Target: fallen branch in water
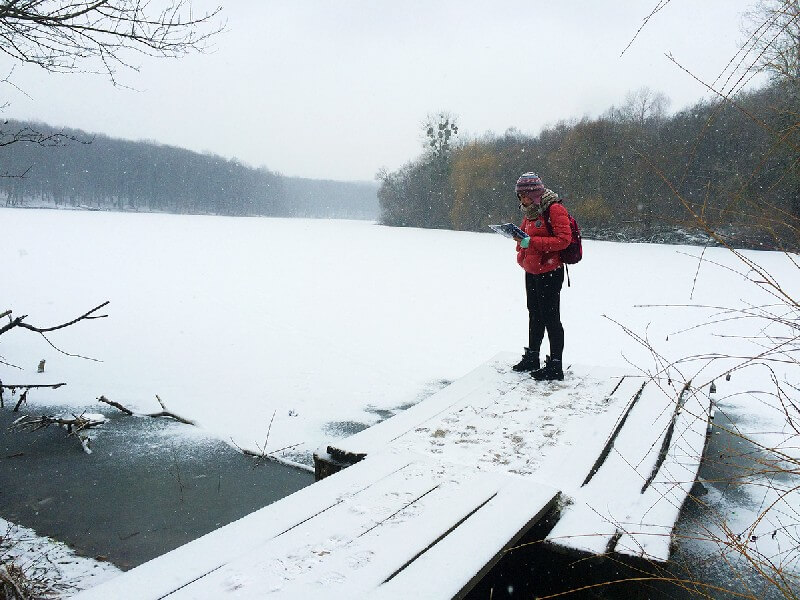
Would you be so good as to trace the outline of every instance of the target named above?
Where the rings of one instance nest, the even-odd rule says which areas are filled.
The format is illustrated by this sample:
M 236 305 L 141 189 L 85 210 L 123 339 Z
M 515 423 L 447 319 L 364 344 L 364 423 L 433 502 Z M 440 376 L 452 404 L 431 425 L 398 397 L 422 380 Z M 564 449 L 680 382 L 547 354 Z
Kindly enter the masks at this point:
M 155 413 L 141 413 L 140 416 L 145 416 L 154 418 L 163 417 L 169 418 L 188 425 L 197 426 L 197 423 L 189 419 L 176 414 L 168 410 L 163 402 L 157 394 L 156 398 L 163 410 Z M 105 403 L 116 408 L 129 416 L 134 416 L 138 413 L 135 413 L 131 410 L 117 402 L 110 400 L 103 395 L 96 399 L 100 402 Z
M 126 414 L 133 417 L 134 413 L 131 410 L 116 402 L 108 399 L 104 396 L 101 396 L 96 399 L 100 402 L 105 403 L 114 407 Z
M 73 418 L 64 418 L 59 416 L 43 415 L 36 417 L 26 415 L 16 420 L 9 426 L 9 430 L 14 431 L 23 431 L 34 432 L 54 425 L 64 427 L 67 431 L 67 437 L 73 436 L 77 438 L 82 447 L 87 454 L 91 454 L 90 443 L 90 437 L 81 434 L 81 432 L 100 425 L 104 423 L 106 419 L 94 419 L 86 416 L 82 413 L 81 415 L 73 415 Z

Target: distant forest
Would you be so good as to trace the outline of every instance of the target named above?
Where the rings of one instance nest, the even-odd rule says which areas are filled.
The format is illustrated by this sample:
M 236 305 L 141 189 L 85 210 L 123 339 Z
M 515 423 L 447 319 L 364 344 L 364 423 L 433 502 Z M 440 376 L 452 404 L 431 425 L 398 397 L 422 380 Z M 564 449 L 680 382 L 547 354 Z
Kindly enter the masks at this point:
M 0 130 L 0 202 L 5 201 L 5 206 L 46 205 L 98 209 L 248 216 L 343 218 L 376 220 L 378 216 L 377 182 L 344 182 L 286 177 L 265 168 L 252 168 L 237 161 L 150 142 L 119 140 L 78 130 L 60 129 L 38 123 L 6 121 Z
M 800 139 L 796 116 L 800 110 L 798 88 L 791 83 L 775 83 L 760 90 L 737 94 L 731 101 L 703 101 L 667 117 L 668 98 L 645 88 L 629 95 L 625 102 L 597 118 L 558 123 L 531 137 L 512 129 L 502 135 L 488 134 L 477 139 L 455 141 L 454 117 L 444 113 L 432 117 L 422 130 L 429 140 L 426 152 L 397 171 L 380 173 L 381 221 L 388 225 L 487 231 L 488 224 L 521 220 L 513 184 L 523 171 L 537 171 L 546 185 L 560 195 L 589 238 L 645 241 L 705 243 L 708 239 L 690 216 L 687 205 L 729 242 L 740 247 L 797 249 L 798 233 L 794 227 L 800 217 L 800 169 L 796 152 Z

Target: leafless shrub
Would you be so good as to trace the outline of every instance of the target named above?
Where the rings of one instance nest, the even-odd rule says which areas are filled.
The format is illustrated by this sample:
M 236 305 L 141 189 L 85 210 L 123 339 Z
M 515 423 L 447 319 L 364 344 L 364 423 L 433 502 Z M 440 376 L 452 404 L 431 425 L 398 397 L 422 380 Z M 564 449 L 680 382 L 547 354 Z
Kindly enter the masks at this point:
M 696 535 L 699 540 L 716 548 L 715 558 L 728 564 L 733 575 L 728 592 L 742 598 L 764 598 L 764 584 L 770 597 L 798 598 L 800 587 L 800 455 L 797 451 L 800 434 L 800 303 L 790 283 L 800 281 L 800 138 L 800 94 L 788 98 L 782 114 L 784 127 L 775 129 L 737 103 L 736 94 L 755 73 L 765 69 L 793 90 L 798 84 L 797 58 L 800 54 L 800 4 L 793 0 L 768 0 L 749 16 L 755 24 L 741 52 L 731 60 L 725 73 L 712 83 L 702 82 L 717 97 L 718 107 L 731 106 L 741 111 L 775 140 L 756 170 L 766 168 L 770 157 L 780 153 L 787 157 L 781 179 L 794 182 L 799 197 L 789 207 L 771 205 L 747 188 L 746 182 L 731 203 L 739 215 L 746 212 L 754 230 L 774 241 L 773 247 L 781 250 L 789 266 L 788 281 L 770 271 L 756 254 L 740 251 L 729 242 L 717 217 L 712 220 L 703 208 L 682 195 L 679 180 L 660 171 L 654 162 L 644 156 L 697 227 L 734 256 L 735 267 L 715 263 L 715 267 L 728 269 L 770 299 L 766 303 L 711 306 L 694 305 L 704 316 L 681 332 L 732 324 L 745 334 L 736 334 L 737 340 L 751 350 L 735 354 L 727 350 L 732 336 L 716 335 L 718 350 L 668 361 L 647 335 L 626 330 L 653 355 L 658 374 L 678 373 L 687 380 L 704 376 L 706 384 L 723 381 L 743 371 L 758 372 L 763 385 L 744 392 L 755 405 L 771 411 L 781 424 L 778 443 L 766 442 L 739 428 L 731 415 L 729 425 L 716 425 L 719 431 L 742 444 L 744 451 L 730 447 L 725 457 L 710 457 L 706 460 L 723 459 L 736 465 L 736 474 L 711 483 L 737 488 L 763 500 L 752 508 L 755 516 L 747 527 L 739 527 L 710 500 L 692 496 L 690 501 L 705 514 L 705 522 Z M 698 141 L 714 125 L 712 117 L 698 133 Z M 775 542 L 766 550 L 759 548 L 763 535 Z M 697 281 L 700 265 L 710 263 L 703 253 L 698 259 Z M 701 82 L 692 72 L 672 59 L 678 67 Z M 758 575 L 759 585 L 754 585 L 749 577 L 753 573 Z M 697 589 L 696 594 L 706 596 L 709 590 Z M 668 1 L 658 3 L 661 11 Z M 689 581 L 697 574 L 687 573 Z

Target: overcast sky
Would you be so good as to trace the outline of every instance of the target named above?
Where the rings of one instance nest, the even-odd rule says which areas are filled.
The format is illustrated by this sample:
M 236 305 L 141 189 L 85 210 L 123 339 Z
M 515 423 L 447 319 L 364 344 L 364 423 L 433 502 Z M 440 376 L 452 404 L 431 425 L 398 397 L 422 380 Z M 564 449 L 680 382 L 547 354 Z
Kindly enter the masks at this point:
M 645 85 L 670 96 L 672 112 L 708 96 L 706 89 L 666 58 L 666 52 L 698 76 L 711 82 L 723 71 L 742 41 L 741 15 L 754 0 L 673 0 L 653 17 L 628 51 L 620 55 L 659 0 L 494 0 L 490 1 L 456 0 L 229 0 L 224 8 L 227 31 L 216 38 L 213 53 L 176 59 L 133 59 L 142 69 L 121 73 L 120 81 L 134 89 L 114 88 L 104 77 L 85 75 L 53 75 L 32 67 L 16 68 L 11 78 L 28 96 L 6 87 L 3 94 L 11 103 L 4 117 L 35 120 L 130 139 L 145 139 L 226 156 L 288 175 L 343 180 L 372 180 L 380 167 L 394 170 L 421 153 L 421 125 L 427 114 L 445 110 L 457 116 L 464 134 L 502 133 L 511 127 L 534 134 L 559 120 L 599 115 L 612 105 L 622 103 L 627 92 Z M 194 0 L 197 7 L 210 6 L 212 2 Z M 6 72 L 12 63 L 0 61 Z

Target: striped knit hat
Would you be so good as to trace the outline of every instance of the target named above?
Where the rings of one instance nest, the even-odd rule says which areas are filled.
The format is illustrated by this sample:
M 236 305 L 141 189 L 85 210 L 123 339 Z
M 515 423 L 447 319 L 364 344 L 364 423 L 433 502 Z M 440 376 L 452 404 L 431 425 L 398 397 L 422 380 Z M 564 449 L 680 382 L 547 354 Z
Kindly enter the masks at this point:
M 525 172 L 518 179 L 515 186 L 515 191 L 517 195 L 524 191 L 530 192 L 535 196 L 540 196 L 544 193 L 545 188 L 540 177 L 535 172 Z

